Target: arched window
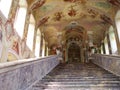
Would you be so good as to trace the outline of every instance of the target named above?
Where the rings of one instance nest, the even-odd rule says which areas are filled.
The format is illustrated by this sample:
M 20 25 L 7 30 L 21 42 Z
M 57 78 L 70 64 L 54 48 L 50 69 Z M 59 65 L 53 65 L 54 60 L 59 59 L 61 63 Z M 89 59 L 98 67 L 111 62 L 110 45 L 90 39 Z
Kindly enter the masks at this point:
M 6 18 L 8 18 L 9 12 L 11 7 L 12 1 L 13 0 L 0 0 L 0 9 L 2 13 L 3 13 Z
M 38 57 L 39 57 L 40 51 L 40 43 L 41 39 L 40 36 L 41 38 L 41 33 L 39 29 L 37 31 L 36 40 L 36 44 L 35 48 L 36 46 L 35 51 L 35 56 Z
M 21 38 L 22 38 L 24 30 L 25 19 L 26 17 L 27 8 L 27 4 L 26 0 L 20 0 L 19 3 L 19 5 L 18 10 L 16 14 L 16 18 L 15 22 L 14 27 L 18 33 Z
M 115 18 L 117 30 L 119 39 L 120 42 L 120 9 L 117 13 Z
M 112 54 L 117 54 L 117 46 L 115 37 L 114 28 L 111 26 L 110 25 L 109 32 L 109 36 L 111 47 Z
M 33 40 L 34 34 L 35 24 L 35 20 L 32 14 L 31 13 L 30 18 L 28 30 L 27 38 L 27 42 L 26 42 L 28 47 L 29 47 L 32 52 L 33 46 Z
M 107 38 L 106 36 L 104 40 L 105 50 L 105 54 L 109 54 L 109 51 Z

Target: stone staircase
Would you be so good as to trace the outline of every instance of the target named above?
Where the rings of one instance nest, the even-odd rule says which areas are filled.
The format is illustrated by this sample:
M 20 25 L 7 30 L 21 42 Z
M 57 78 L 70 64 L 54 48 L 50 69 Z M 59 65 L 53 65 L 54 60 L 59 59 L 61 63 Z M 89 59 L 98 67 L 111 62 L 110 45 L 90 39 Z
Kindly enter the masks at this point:
M 70 63 L 66 64 L 61 64 L 59 65 L 47 75 L 41 80 L 36 83 L 32 88 L 34 88 L 31 90 L 120 90 L 120 77 L 118 77 L 107 71 L 99 67 L 94 64 L 90 63 L 89 64 L 73 63 Z

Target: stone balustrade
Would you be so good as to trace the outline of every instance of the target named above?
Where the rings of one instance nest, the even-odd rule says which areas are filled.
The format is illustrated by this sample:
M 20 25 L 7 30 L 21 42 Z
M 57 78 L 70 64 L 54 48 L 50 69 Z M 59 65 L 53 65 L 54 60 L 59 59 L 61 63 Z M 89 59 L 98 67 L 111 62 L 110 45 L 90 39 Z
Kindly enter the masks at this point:
M 30 90 L 30 88 L 32 85 L 33 84 L 37 81 L 41 79 L 52 70 L 55 66 L 59 64 L 59 61 L 57 56 L 55 55 L 56 56 L 52 56 L 41 58 L 37 58 L 27 59 L 11 62 L 4 63 L 0 63 L 0 90 Z
M 105 69 L 111 72 L 112 73 L 113 73 L 118 76 L 120 76 L 120 56 L 107 55 L 97 54 L 93 54 L 92 57 L 92 59 L 93 57 L 92 62 Z

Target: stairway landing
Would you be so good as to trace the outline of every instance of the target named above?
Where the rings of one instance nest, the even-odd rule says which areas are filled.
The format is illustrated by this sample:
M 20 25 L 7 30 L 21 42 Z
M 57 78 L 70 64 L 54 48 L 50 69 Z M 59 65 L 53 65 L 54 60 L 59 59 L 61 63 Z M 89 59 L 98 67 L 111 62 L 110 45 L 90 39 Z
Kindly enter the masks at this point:
M 90 63 L 86 64 L 78 63 L 70 63 L 68 64 L 60 64 L 41 80 L 34 85 L 33 86 L 33 90 L 120 90 L 120 77 L 118 77 L 107 71 L 101 68 L 94 64 Z

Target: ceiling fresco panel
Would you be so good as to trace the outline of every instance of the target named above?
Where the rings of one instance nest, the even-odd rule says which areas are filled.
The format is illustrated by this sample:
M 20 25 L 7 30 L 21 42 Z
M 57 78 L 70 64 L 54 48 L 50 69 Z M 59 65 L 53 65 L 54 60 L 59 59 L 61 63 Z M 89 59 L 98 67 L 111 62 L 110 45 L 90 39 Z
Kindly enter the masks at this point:
M 40 23 L 40 20 L 42 20 L 42 18 L 49 17 L 49 19 L 45 22 L 39 25 L 38 28 L 44 27 L 44 29 L 43 31 L 46 38 L 46 41 L 50 43 L 49 44 L 50 46 L 59 44 L 61 42 L 65 42 L 63 41 L 67 40 L 67 36 L 71 37 L 75 37 L 80 35 L 80 28 L 77 26 L 82 26 L 84 29 L 83 37 L 85 35 L 83 38 L 84 41 L 94 41 L 92 42 L 96 44 L 100 44 L 100 43 L 103 38 L 104 32 L 107 30 L 109 26 L 113 24 L 114 17 L 117 10 L 117 6 L 113 5 L 118 1 L 116 0 L 115 1 L 111 0 L 111 1 L 115 3 L 111 3 L 109 0 L 45 0 L 45 3 L 41 6 L 34 10 L 33 13 L 35 17 L 37 23 Z M 27 0 L 29 4 L 29 6 L 36 1 L 32 0 Z M 70 26 L 71 22 L 76 22 L 78 25 L 77 24 L 74 28 L 71 24 Z M 71 32 L 73 33 L 67 33 L 66 30 L 66 26 L 68 31 L 69 28 L 69 30 L 73 29 Z M 89 31 L 92 31 L 93 33 L 94 34 L 90 34 L 86 33 L 86 34 L 84 33 Z M 63 34 L 59 36 L 58 33 L 59 33 Z M 78 31 L 77 34 L 75 34 L 76 32 L 74 31 Z M 89 37 L 93 37 L 94 38 L 89 38 Z M 91 39 L 93 39 L 94 40 L 89 40 Z M 100 34 L 101 32 L 102 34 L 102 35 Z M 39 1 L 41 0 L 37 0 Z

